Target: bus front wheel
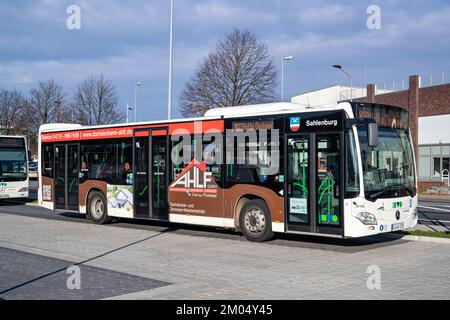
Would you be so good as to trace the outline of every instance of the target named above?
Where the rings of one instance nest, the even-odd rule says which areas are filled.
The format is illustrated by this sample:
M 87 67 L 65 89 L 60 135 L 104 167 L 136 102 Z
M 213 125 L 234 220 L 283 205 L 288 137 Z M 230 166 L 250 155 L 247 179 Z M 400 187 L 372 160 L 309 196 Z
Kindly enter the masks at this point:
M 240 228 L 244 235 L 249 241 L 258 242 L 263 242 L 272 239 L 274 235 L 272 231 L 272 226 L 271 221 L 270 212 L 266 204 L 263 200 L 251 200 L 246 203 L 243 207 L 240 214 Z
M 97 191 L 93 191 L 89 194 L 88 201 L 88 213 L 90 218 L 94 223 L 99 224 L 107 224 L 111 222 L 112 218 L 108 216 L 107 211 L 106 199 L 102 192 Z

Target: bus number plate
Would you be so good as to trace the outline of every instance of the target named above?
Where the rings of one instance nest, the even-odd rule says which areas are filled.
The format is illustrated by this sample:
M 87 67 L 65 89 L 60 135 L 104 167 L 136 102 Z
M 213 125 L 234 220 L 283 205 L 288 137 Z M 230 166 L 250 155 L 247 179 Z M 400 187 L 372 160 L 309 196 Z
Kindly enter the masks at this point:
M 392 231 L 396 231 L 399 230 L 404 229 L 404 223 L 395 223 L 397 224 L 392 224 Z

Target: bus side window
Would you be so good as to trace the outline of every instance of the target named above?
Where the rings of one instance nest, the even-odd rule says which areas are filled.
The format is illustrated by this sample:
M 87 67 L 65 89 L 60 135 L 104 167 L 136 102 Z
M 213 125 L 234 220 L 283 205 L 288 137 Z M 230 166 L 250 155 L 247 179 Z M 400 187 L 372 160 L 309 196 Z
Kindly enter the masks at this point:
M 117 185 L 129 185 L 133 184 L 132 160 L 133 154 L 133 150 L 132 139 L 119 139 L 121 140 L 116 140 L 117 156 L 116 184 Z
M 207 161 L 206 162 L 207 171 L 212 173 L 212 175 L 216 183 L 218 183 L 221 187 L 222 179 L 222 165 L 223 159 L 222 161 L 223 146 L 219 144 L 206 142 L 203 145 L 203 161 Z
M 42 173 L 43 177 L 53 178 L 53 166 L 54 148 L 53 144 L 44 144 L 42 147 L 43 154 Z
M 91 142 L 82 144 L 81 149 L 81 162 L 80 183 L 87 179 L 93 179 L 105 181 L 112 184 L 114 180 L 114 145 L 113 141 L 106 140 L 106 142 L 99 143 Z

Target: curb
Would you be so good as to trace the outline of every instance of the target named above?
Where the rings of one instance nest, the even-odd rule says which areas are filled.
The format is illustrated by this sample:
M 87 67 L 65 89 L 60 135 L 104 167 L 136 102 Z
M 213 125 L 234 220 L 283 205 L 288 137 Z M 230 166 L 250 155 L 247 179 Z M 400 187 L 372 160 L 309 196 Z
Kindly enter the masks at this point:
M 381 236 L 386 238 L 395 239 L 400 239 L 408 241 L 428 242 L 432 243 L 449 244 L 450 246 L 450 238 L 429 237 L 425 236 L 406 235 L 396 234 L 383 234 L 379 236 Z
M 450 202 L 450 196 L 447 195 L 443 196 L 430 196 L 432 195 L 426 196 L 420 196 L 419 194 L 419 201 L 427 201 L 434 202 L 432 201 L 443 202 Z
M 450 244 L 450 238 L 445 238 L 433 237 L 421 236 L 407 235 L 402 238 L 408 241 L 412 241 L 429 242 L 433 243 Z

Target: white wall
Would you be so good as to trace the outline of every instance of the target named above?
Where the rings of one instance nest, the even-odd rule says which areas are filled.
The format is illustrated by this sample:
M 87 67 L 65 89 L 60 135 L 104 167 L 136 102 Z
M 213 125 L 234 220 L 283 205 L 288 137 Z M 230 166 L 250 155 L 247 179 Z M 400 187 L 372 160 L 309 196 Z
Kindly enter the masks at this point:
M 419 145 L 428 144 L 437 144 L 441 143 L 446 144 L 450 143 L 450 115 L 443 115 L 427 117 L 419 117 Z
M 339 86 L 334 86 L 319 90 L 302 94 L 297 96 L 292 97 L 291 102 L 303 105 L 320 106 L 329 107 L 336 106 L 340 101 L 349 100 L 351 96 L 351 91 L 353 91 L 353 97 L 354 99 L 366 96 L 366 88 L 358 88 L 354 87 L 353 90 L 349 87 Z

